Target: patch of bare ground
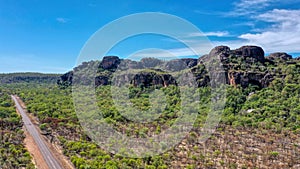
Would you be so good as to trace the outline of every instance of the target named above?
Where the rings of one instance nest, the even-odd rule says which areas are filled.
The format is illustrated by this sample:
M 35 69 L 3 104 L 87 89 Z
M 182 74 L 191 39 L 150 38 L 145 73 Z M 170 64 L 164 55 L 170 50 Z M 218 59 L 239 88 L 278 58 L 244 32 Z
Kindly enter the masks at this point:
M 272 168 L 277 169 L 290 168 L 299 169 L 300 163 L 300 133 L 295 134 L 289 131 L 281 131 L 281 132 L 264 129 L 250 128 L 234 128 L 227 126 L 222 126 L 204 143 L 199 143 L 195 140 L 200 137 L 199 132 L 194 131 L 178 145 L 163 156 L 171 168 L 185 168 L 189 167 L 194 168 L 248 168 L 256 168 L 267 169 Z

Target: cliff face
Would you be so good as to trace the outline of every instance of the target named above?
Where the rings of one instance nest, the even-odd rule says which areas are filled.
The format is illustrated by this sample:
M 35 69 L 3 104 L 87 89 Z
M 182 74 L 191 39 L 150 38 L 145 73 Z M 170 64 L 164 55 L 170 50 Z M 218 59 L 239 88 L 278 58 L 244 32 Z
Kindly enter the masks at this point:
M 239 85 L 243 87 L 254 85 L 260 88 L 266 87 L 276 78 L 282 78 L 286 75 L 280 73 L 280 69 L 278 69 L 278 65 L 286 64 L 287 65 L 295 64 L 300 60 L 297 58 L 293 59 L 291 56 L 285 53 L 273 53 L 266 57 L 262 48 L 257 46 L 246 46 L 233 50 L 226 46 L 217 46 L 211 50 L 209 54 L 203 56 L 198 59 L 186 58 L 188 59 L 178 59 L 165 62 L 154 58 L 144 58 L 140 61 L 123 60 L 116 56 L 106 56 L 100 63 L 96 61 L 83 63 L 81 66 L 74 68 L 74 71 L 87 69 L 92 64 L 99 64 L 99 69 L 97 75 L 95 78 L 95 85 L 97 86 L 114 84 L 115 85 L 122 85 L 126 83 L 133 84 L 131 85 L 146 87 L 155 85 L 156 86 L 178 85 L 177 79 L 167 72 L 170 72 L 190 71 L 193 75 L 198 87 L 210 85 L 210 78 L 209 73 L 206 67 L 215 64 L 215 59 L 218 59 L 222 64 L 223 70 L 214 70 L 216 74 L 225 74 L 225 83 L 235 86 Z M 57 83 L 60 85 L 71 85 L 73 78 L 73 70 L 61 76 Z M 117 75 L 119 70 L 125 71 L 129 70 L 135 70 L 130 73 Z M 191 80 L 186 77 L 182 81 L 187 81 Z M 87 85 L 90 82 L 86 82 Z

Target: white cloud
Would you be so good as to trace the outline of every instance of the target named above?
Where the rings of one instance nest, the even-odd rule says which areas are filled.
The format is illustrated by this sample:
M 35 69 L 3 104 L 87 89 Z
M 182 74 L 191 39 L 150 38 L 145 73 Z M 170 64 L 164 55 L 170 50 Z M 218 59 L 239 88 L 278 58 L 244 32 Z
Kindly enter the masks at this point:
M 259 45 L 264 47 L 267 52 L 274 52 L 278 51 L 289 52 L 300 52 L 300 19 L 299 21 L 300 15 L 300 10 L 275 9 L 262 14 L 261 14 L 256 17 L 257 20 L 271 23 L 271 26 L 257 33 L 248 33 L 240 35 L 239 38 L 243 39 L 248 43 Z
M 262 8 L 270 5 L 268 4 L 273 1 L 275 0 L 242 0 L 236 3 L 235 4 L 236 8 L 244 8 L 256 6 L 258 8 Z
M 257 14 L 259 10 L 260 11 L 268 7 L 272 4 L 279 1 L 280 0 L 241 0 L 238 2 L 234 3 L 234 10 L 228 13 L 227 15 L 232 16 L 247 16 Z
M 189 37 L 196 37 L 209 36 L 222 37 L 226 37 L 230 36 L 229 32 L 227 31 L 218 31 L 216 32 L 207 32 L 199 33 L 201 32 L 194 33 L 190 33 L 186 36 Z
M 225 31 L 219 31 L 215 32 L 205 32 L 204 35 L 207 36 L 212 36 L 221 37 L 225 37 L 230 36 L 229 32 Z
M 67 23 L 68 21 L 68 19 L 66 18 L 65 18 L 60 17 L 56 18 L 56 21 L 60 23 Z

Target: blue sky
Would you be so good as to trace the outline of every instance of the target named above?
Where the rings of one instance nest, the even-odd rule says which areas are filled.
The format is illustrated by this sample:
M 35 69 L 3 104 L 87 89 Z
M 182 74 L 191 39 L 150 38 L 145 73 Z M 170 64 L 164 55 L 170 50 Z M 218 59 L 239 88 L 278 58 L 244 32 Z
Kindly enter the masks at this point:
M 212 42 L 214 46 L 219 45 L 227 45 L 234 49 L 244 45 L 257 45 L 262 46 L 267 53 L 279 51 L 286 52 L 298 56 L 300 52 L 300 0 L 287 0 L 283 1 L 275 0 L 233 0 L 221 1 L 201 0 L 178 1 L 164 0 L 157 1 L 153 0 L 112 0 L 108 1 L 100 0 L 92 0 L 80 1 L 76 0 L 68 1 L 60 1 L 54 0 L 50 1 L 28 0 L 0 0 L 0 72 L 44 72 L 63 73 L 71 69 L 76 63 L 77 57 L 81 49 L 87 40 L 99 29 L 110 22 L 126 15 L 143 12 L 160 12 L 175 15 L 187 20 L 197 26 Z M 187 57 L 188 53 L 183 52 L 184 48 L 170 40 L 166 40 L 166 37 L 145 36 L 143 37 L 135 37 L 117 46 L 108 54 L 117 55 L 121 57 L 126 57 L 137 50 L 145 48 L 158 47 L 182 54 L 182 57 Z

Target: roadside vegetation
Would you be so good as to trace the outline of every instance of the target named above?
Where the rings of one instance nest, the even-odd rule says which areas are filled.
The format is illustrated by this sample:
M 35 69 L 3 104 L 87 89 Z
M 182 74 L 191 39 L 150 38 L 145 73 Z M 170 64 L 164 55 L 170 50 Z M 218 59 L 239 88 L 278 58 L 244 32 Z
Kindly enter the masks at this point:
M 23 141 L 25 137 L 22 128 L 22 124 L 21 117 L 17 114 L 10 96 L 8 91 L 4 88 L 0 87 L 0 168 L 4 169 L 23 168 L 34 168 L 29 152 L 25 149 Z

